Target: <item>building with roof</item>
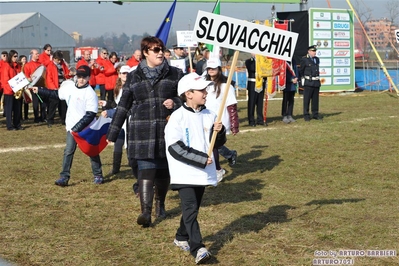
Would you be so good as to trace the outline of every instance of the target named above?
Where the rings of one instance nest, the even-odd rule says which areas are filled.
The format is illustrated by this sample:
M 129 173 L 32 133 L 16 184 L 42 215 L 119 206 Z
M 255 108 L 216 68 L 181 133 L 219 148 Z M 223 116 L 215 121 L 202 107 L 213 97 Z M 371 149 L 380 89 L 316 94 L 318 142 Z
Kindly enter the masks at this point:
M 73 62 L 74 57 L 73 55 L 76 44 L 75 40 L 67 33 L 44 16 L 38 12 L 34 12 L 30 13 L 6 14 L 0 15 L 0 51 L 9 51 L 12 49 L 16 50 L 19 55 L 25 55 L 29 57 L 30 49 L 38 49 L 41 53 L 45 44 L 49 44 L 53 47 L 53 51 L 58 50 L 63 51 L 65 60 L 69 63 Z

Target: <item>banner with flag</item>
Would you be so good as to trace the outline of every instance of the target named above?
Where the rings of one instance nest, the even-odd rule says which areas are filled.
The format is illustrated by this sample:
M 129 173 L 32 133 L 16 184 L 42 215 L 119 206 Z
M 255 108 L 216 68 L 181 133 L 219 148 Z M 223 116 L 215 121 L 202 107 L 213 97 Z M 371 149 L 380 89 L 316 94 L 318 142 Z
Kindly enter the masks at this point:
M 172 5 L 169 11 L 164 19 L 155 36 L 161 39 L 166 47 L 167 44 L 167 40 L 168 40 L 169 33 L 171 26 L 174 13 L 176 5 L 176 0 L 175 0 Z
M 212 12 L 213 14 L 217 14 L 220 15 L 220 0 L 217 0 L 217 1 Z M 213 52 L 213 45 L 211 44 L 206 44 L 206 48 L 211 52 Z
M 77 144 L 81 151 L 90 157 L 93 157 L 99 155 L 103 149 L 107 146 L 106 135 L 107 132 L 112 119 L 110 118 L 105 118 L 101 115 L 92 125 L 86 128 L 80 132 L 71 132 Z

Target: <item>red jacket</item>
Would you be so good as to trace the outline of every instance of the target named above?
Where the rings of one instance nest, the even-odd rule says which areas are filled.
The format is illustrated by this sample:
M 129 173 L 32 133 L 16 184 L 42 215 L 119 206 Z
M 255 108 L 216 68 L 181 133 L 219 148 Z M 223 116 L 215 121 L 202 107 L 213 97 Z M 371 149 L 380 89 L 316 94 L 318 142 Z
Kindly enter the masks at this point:
M 108 61 L 108 59 L 104 59 L 101 57 L 99 57 L 96 59 L 97 67 L 94 72 L 95 73 L 96 83 L 96 84 L 103 85 L 105 84 L 105 77 L 104 73 L 105 69 L 104 66 L 106 63 L 104 62 Z M 102 66 L 104 69 L 101 70 Z
M 105 89 L 108 90 L 114 90 L 116 83 L 117 77 L 118 79 L 118 74 L 115 68 L 113 63 L 109 60 L 105 60 L 104 63 L 105 63 L 104 66 L 105 84 Z
M 139 61 L 133 56 L 125 63 L 129 66 L 132 67 L 136 66 L 141 62 Z
M 4 91 L 3 90 L 2 81 L 1 83 L 1 78 L 2 74 L 1 76 L 1 71 L 4 61 L 2 60 L 0 60 L 0 92 Z
M 52 61 L 50 57 L 50 55 L 46 54 L 44 50 L 39 56 L 39 62 L 47 68 L 47 67 Z
M 14 92 L 8 83 L 8 79 L 9 80 L 14 77 L 19 73 L 21 72 L 21 66 L 17 63 L 10 63 L 12 64 L 12 68 L 9 63 L 3 63 L 1 69 L 1 77 L 2 83 L 4 90 L 4 94 L 7 95 L 14 95 Z
M 96 81 L 94 68 L 92 65 L 91 70 L 91 71 L 89 83 L 92 87 L 93 88 L 95 88 L 96 84 Z M 88 62 L 83 58 L 82 59 L 78 61 L 76 65 L 76 69 L 77 69 L 81 66 L 84 65 L 89 66 Z
M 27 62 L 24 66 L 23 71 L 25 75 L 29 80 L 31 76 L 40 65 L 42 64 L 37 61 L 29 61 L 31 62 Z
M 46 85 L 49 90 L 58 90 L 60 86 L 59 85 L 58 73 L 58 69 L 55 63 L 52 62 L 50 65 L 49 63 L 46 69 Z M 69 79 L 70 78 L 69 74 L 69 70 L 64 62 L 61 63 L 63 70 L 65 79 Z

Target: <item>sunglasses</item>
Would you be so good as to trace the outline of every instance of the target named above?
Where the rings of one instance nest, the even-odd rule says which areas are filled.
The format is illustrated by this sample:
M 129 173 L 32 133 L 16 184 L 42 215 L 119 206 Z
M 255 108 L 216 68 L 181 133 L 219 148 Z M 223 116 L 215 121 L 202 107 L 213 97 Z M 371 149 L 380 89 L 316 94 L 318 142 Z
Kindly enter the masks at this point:
M 157 54 L 158 53 L 161 51 L 164 52 L 164 48 L 162 47 L 163 48 L 158 47 L 155 47 L 151 49 L 150 47 L 148 50 L 152 51 Z
M 108 53 L 104 53 L 102 54 L 108 55 Z
M 12 56 L 15 58 L 16 58 L 19 56 L 17 55 Z

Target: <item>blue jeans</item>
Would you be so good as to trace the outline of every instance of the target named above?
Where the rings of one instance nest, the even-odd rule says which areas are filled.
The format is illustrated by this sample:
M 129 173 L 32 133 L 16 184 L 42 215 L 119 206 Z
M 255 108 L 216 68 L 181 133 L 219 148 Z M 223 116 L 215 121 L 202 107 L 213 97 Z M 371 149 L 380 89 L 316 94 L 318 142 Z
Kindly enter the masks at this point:
M 73 158 L 77 145 L 77 144 L 74 138 L 70 132 L 68 130 L 66 137 L 66 146 L 64 150 L 63 162 L 62 166 L 62 170 L 60 173 L 60 177 L 65 177 L 70 178 L 70 170 L 72 166 Z M 92 170 L 94 176 L 102 176 L 102 166 L 100 158 L 100 156 L 98 155 L 94 157 L 90 157 L 91 166 Z
M 233 150 L 228 149 L 227 147 L 223 145 L 224 146 L 219 147 L 218 151 L 220 155 L 222 155 L 225 159 L 229 159 L 234 155 Z

